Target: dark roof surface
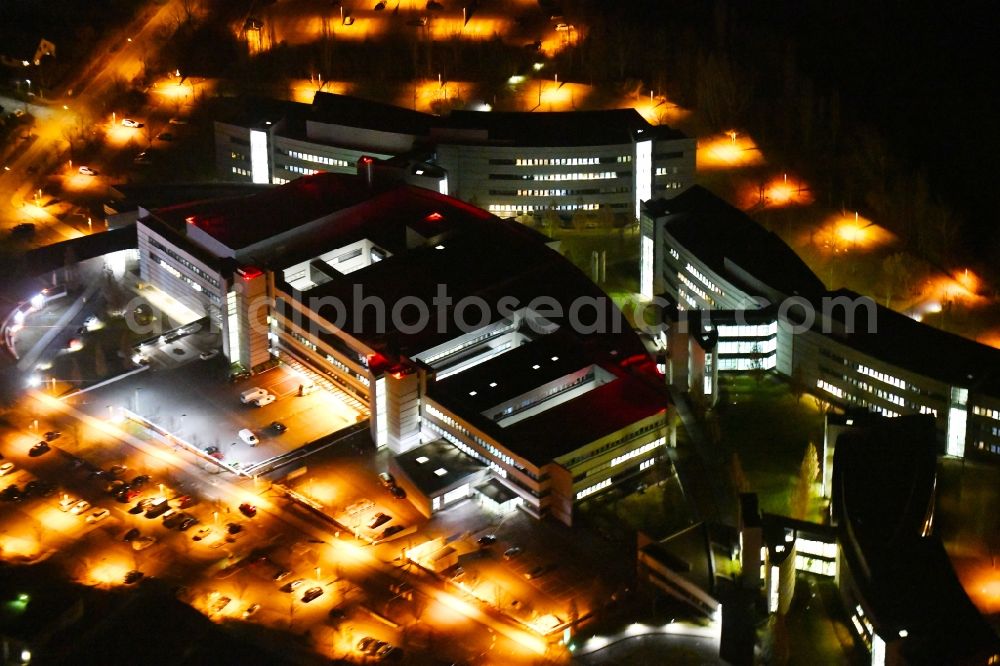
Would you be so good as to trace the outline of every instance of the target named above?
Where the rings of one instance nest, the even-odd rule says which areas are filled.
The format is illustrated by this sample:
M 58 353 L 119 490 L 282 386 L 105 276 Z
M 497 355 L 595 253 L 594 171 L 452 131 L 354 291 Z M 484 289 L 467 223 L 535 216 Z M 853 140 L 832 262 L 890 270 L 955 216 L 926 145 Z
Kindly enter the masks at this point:
M 470 476 L 484 471 L 487 466 L 463 452 L 446 440 L 438 439 L 417 447 L 395 457 L 396 464 L 417 487 L 424 493 L 431 496 L 462 481 Z M 435 473 L 439 469 L 445 469 L 447 473 L 442 476 Z M 424 456 L 429 459 L 421 464 L 416 460 Z
M 279 187 L 271 188 L 250 196 L 195 202 L 156 210 L 154 214 L 168 223 L 182 227 L 190 220 L 193 224 L 229 248 L 237 250 L 253 245 L 339 210 L 360 203 L 372 195 L 357 179 L 345 180 L 333 174 L 320 173 L 299 178 Z
M 647 211 L 657 217 L 666 216 L 665 228 L 667 232 L 714 271 L 736 284 L 748 287 L 725 266 L 727 259 L 763 283 L 786 295 L 818 296 L 826 292 L 823 283 L 779 237 L 763 228 L 744 213 L 700 186 L 694 186 L 670 200 L 659 199 L 645 204 Z
M 433 399 L 537 466 L 637 421 L 665 411 L 668 404 L 666 391 L 656 381 L 657 376 L 647 364 L 633 369 L 624 365 L 640 356 L 646 364 L 645 352 L 633 348 L 618 350 L 577 338 L 566 329 L 543 336 L 534 341 L 438 382 L 428 383 L 428 397 Z M 482 412 L 562 376 L 592 365 L 600 366 L 614 377 L 610 382 L 532 416 L 504 427 Z M 630 343 L 623 335 L 621 342 Z
M 876 320 L 869 326 L 868 309 L 864 307 L 854 308 L 855 318 L 853 331 L 828 333 L 835 340 L 885 362 L 912 372 L 956 386 L 961 386 L 993 396 L 1000 396 L 1000 350 L 919 322 L 867 299 L 876 306 Z M 863 298 L 859 294 L 845 289 L 829 293 L 831 297 L 845 297 L 851 300 Z M 839 307 L 830 309 L 840 323 L 844 322 L 845 308 Z
M 910 416 L 887 419 L 866 420 L 865 425 L 841 435 L 837 440 L 834 464 L 834 514 L 839 523 L 839 540 L 848 566 L 878 633 L 888 641 L 900 640 L 907 664 L 984 663 L 975 659 L 1000 650 L 998 639 L 967 596 L 955 574 L 941 540 L 935 536 L 921 537 L 924 521 L 934 493 L 936 437 L 933 417 Z M 906 630 L 907 637 L 897 637 L 900 630 Z
M 486 130 L 490 143 L 504 143 L 513 145 L 545 147 L 550 146 L 598 145 L 628 143 L 635 139 L 642 139 L 645 132 L 650 138 L 663 139 L 677 139 L 686 138 L 686 134 L 663 125 L 655 126 L 648 123 L 634 108 L 605 110 L 561 112 L 517 112 L 453 111 L 437 125 L 445 135 L 449 129 L 466 130 Z M 450 143 L 449 139 L 441 139 L 441 143 Z
M 396 106 L 355 97 L 323 92 L 317 92 L 314 97 L 308 120 L 340 124 L 348 126 L 403 134 L 426 135 L 431 125 L 436 120 L 435 116 Z

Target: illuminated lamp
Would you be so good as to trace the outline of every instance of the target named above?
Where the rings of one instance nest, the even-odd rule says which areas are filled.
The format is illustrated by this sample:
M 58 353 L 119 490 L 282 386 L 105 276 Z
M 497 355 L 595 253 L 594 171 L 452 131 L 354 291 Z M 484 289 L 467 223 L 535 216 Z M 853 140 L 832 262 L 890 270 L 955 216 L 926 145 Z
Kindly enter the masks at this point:
M 425 220 L 430 222 L 434 222 L 439 221 L 443 219 L 443 215 L 438 212 L 434 212 L 426 216 Z
M 196 217 L 194 216 L 189 216 L 185 218 L 185 221 L 190 224 L 196 224 Z

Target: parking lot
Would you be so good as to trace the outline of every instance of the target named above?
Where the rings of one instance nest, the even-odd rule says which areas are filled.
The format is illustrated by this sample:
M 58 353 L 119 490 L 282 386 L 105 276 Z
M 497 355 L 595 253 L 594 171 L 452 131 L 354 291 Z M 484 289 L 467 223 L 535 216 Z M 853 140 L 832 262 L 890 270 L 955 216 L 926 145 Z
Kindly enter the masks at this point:
M 72 398 L 73 405 L 98 418 L 112 418 L 124 408 L 140 414 L 168 432 L 202 449 L 215 446 L 225 462 L 246 466 L 275 456 L 313 441 L 357 422 L 361 415 L 333 393 L 323 390 L 307 395 L 298 395 L 298 387 L 310 381 L 285 365 L 236 383 L 227 383 L 228 361 L 220 355 L 203 361 L 192 350 L 186 352 L 191 360 L 180 366 L 162 369 L 152 366 L 148 370 Z M 241 403 L 239 394 L 253 387 L 262 388 L 277 397 L 273 403 L 260 407 Z M 241 429 L 250 429 L 260 441 L 256 446 L 250 446 L 237 436 Z M 286 429 L 281 433 L 270 424 L 279 421 Z

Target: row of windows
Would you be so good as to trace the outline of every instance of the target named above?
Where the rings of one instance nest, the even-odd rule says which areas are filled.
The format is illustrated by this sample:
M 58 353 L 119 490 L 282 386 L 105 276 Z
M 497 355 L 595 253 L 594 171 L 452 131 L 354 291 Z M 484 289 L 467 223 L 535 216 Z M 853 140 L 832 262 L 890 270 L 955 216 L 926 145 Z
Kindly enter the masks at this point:
M 532 176 L 527 176 L 526 179 L 530 179 L 544 181 L 586 180 L 614 179 L 628 175 L 630 174 L 609 171 L 597 172 L 590 173 L 586 172 L 570 173 L 540 174 Z
M 673 248 L 669 248 L 669 253 L 675 260 L 679 260 L 680 258 L 678 251 Z
M 160 258 L 155 253 L 150 253 L 150 260 L 158 264 L 175 278 L 182 281 L 197 292 L 206 293 L 210 300 L 217 305 L 222 303 L 220 298 L 215 292 L 205 292 L 202 286 L 185 275 L 167 262 Z
M 715 301 L 706 292 L 695 285 L 694 282 L 689 279 L 682 273 L 678 271 L 677 276 L 683 284 L 687 286 L 689 290 L 701 297 L 703 301 L 707 302 L 711 306 L 715 306 Z
M 546 205 L 500 204 L 490 204 L 488 208 L 489 212 L 494 213 L 510 213 L 517 214 L 528 213 L 538 211 L 556 210 L 557 211 L 598 210 L 601 205 L 594 203 L 590 204 L 573 204 L 557 205 L 553 207 Z
M 326 165 L 335 166 L 346 167 L 350 166 L 346 160 L 332 158 L 294 151 L 288 151 L 288 155 L 294 158 Z
M 666 437 L 661 437 L 634 450 L 613 458 L 610 463 L 610 467 L 614 467 L 622 463 L 645 454 L 646 453 L 660 446 L 664 445 L 666 441 Z
M 313 175 L 319 172 L 316 170 L 307 168 L 294 165 L 285 165 L 280 163 L 276 165 L 278 167 L 294 173 L 298 173 L 304 175 Z
M 599 164 L 599 158 L 543 158 L 515 159 L 515 166 L 569 166 L 592 165 Z
M 690 263 L 686 263 L 686 270 L 700 281 L 711 291 L 721 294 L 722 290 L 711 281 L 695 267 Z
M 244 162 L 248 160 L 247 156 L 240 152 L 232 151 L 231 154 L 231 159 L 239 161 L 244 161 Z
M 499 190 L 493 189 L 489 190 L 489 195 L 510 196 L 539 197 L 574 196 L 627 193 L 631 191 L 631 187 L 626 186 L 618 187 L 596 188 L 578 189 L 558 189 L 524 190 L 520 189 L 514 190 Z
M 500 466 L 494 461 L 491 460 L 478 451 L 470 447 L 452 434 L 439 426 L 433 422 L 425 421 L 424 424 L 427 428 L 446 439 L 466 454 L 488 465 L 490 469 L 497 473 L 500 477 L 508 478 L 507 471 Z
M 456 421 L 433 406 L 429 404 L 425 406 L 426 411 L 431 415 L 450 426 L 463 435 L 474 441 L 485 449 L 488 453 L 509 466 L 521 469 L 515 462 L 513 458 L 503 452 L 493 445 L 471 433 L 463 426 Z
M 601 481 L 576 493 L 576 500 L 580 500 L 603 489 L 608 487 L 612 484 L 612 480 L 610 478 Z
M 988 452 L 994 454 L 1000 455 L 1000 445 L 992 444 L 987 444 L 983 441 L 979 441 L 976 445 L 978 450 Z
M 247 177 L 251 176 L 250 170 L 234 166 L 232 169 L 232 173 L 243 176 L 247 176 Z
M 776 350 L 778 341 L 774 338 L 758 341 L 743 340 L 729 341 L 720 341 L 717 346 L 718 353 L 723 354 L 754 354 L 758 355 L 767 354 L 773 354 Z
M 720 338 L 763 338 L 776 336 L 777 332 L 777 321 L 765 324 L 743 325 L 718 325 L 718 333 Z
M 1000 420 L 1000 410 L 979 407 L 977 406 L 973 408 L 973 413 L 978 416 L 982 416 L 996 420 Z
M 640 437 L 646 433 L 659 428 L 661 424 L 656 422 L 652 422 L 622 436 L 615 440 L 604 444 L 597 448 L 589 451 L 582 455 L 573 458 L 567 461 L 566 466 L 572 467 L 583 461 L 600 455 L 615 448 Z
M 152 238 L 149 238 L 149 244 L 153 247 L 159 250 L 184 267 L 217 288 L 220 286 L 218 279 L 202 270 L 163 245 L 163 244 Z
M 840 388 L 829 383 L 821 379 L 817 381 L 817 388 L 837 397 L 839 399 L 844 399 L 844 391 Z
M 669 174 L 674 175 L 679 174 L 679 167 L 656 167 L 655 172 L 655 176 L 664 176 Z
M 680 189 L 683 187 L 683 183 L 676 181 L 672 181 L 665 183 L 661 183 L 654 186 L 654 191 L 664 191 L 676 189 Z
M 907 384 L 902 380 L 882 372 L 873 369 L 863 365 L 858 365 L 858 372 L 900 389 L 907 389 Z
M 773 355 L 764 356 L 751 358 L 747 357 L 720 357 L 718 361 L 718 367 L 719 371 L 730 371 L 745 372 L 759 370 L 773 370 L 776 366 L 776 357 Z

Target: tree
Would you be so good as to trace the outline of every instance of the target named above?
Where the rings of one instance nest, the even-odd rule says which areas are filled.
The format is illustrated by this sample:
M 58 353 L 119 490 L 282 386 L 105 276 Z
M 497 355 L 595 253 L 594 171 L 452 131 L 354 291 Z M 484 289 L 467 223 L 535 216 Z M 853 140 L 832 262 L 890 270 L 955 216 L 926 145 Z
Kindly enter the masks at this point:
M 903 291 L 910 280 L 912 276 L 912 270 L 909 258 L 901 252 L 897 252 L 885 258 L 882 265 L 884 277 L 884 284 L 886 292 L 885 299 L 885 303 L 886 307 L 891 307 L 892 298 L 898 292 Z
M 815 481 L 818 477 L 820 471 L 817 450 L 813 443 L 809 442 L 799 469 L 797 480 L 791 496 L 791 514 L 794 519 L 806 519 L 808 514 L 810 500 L 811 500 Z
M 754 380 L 758 389 L 764 378 L 766 372 L 763 366 L 763 360 L 761 354 L 761 348 L 759 344 L 755 342 L 751 348 L 750 369 L 750 375 Z
M 803 369 L 800 365 L 796 365 L 793 369 L 788 381 L 790 393 L 795 397 L 797 403 L 800 403 L 802 398 L 808 391 L 809 386 L 806 381 Z

